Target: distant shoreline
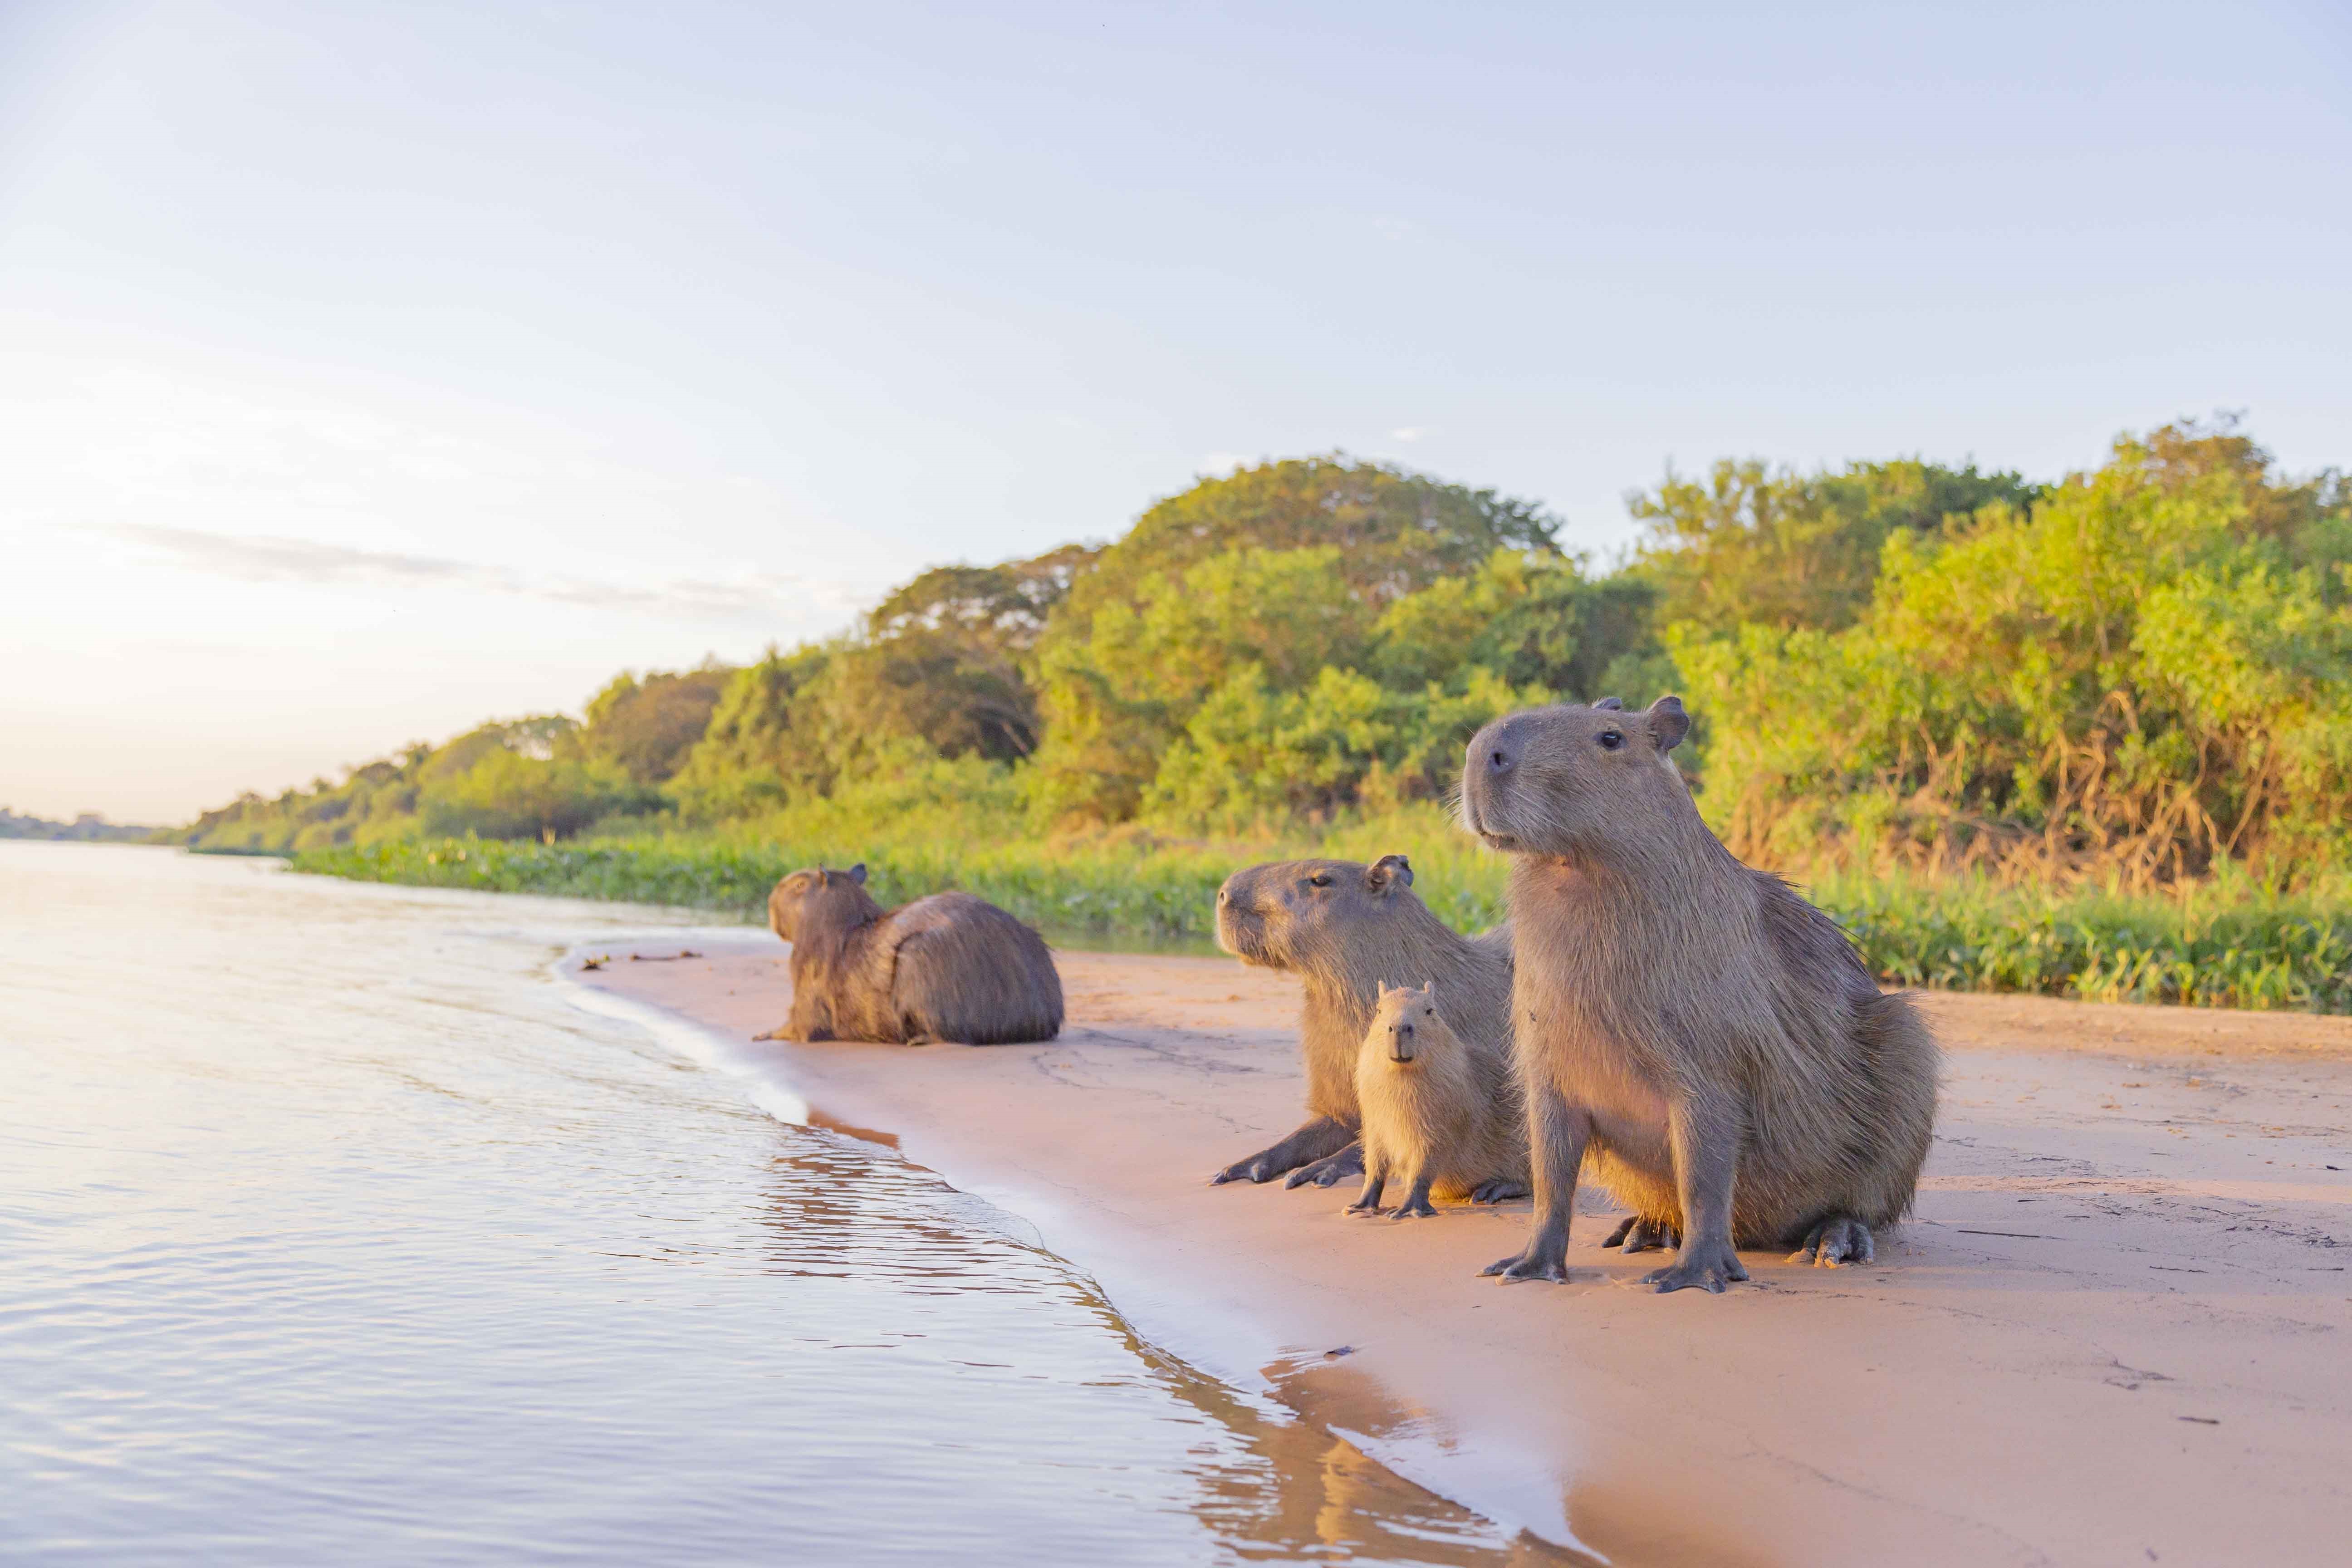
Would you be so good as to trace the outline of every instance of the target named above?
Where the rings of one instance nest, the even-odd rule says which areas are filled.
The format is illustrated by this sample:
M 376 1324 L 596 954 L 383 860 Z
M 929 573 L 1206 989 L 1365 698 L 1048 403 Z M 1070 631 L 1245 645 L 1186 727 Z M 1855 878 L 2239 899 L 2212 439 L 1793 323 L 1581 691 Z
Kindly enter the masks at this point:
M 167 830 L 157 827 L 110 823 L 100 813 L 83 813 L 70 823 L 16 814 L 7 807 L 0 807 L 0 840 L 103 843 L 152 843 Z

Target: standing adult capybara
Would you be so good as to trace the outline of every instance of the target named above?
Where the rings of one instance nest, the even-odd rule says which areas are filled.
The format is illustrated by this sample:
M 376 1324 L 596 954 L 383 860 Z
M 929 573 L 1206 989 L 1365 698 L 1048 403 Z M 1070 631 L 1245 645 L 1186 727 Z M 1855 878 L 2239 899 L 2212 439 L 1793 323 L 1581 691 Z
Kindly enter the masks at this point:
M 1908 1210 L 1930 1142 L 1939 1068 L 1936 1044 L 1907 998 L 1881 994 L 1843 931 L 1778 878 L 1740 864 L 1705 826 L 1669 753 L 1690 728 L 1680 700 L 1666 696 L 1641 714 L 1603 707 L 1557 706 L 1516 713 L 1485 726 L 1466 748 L 1462 814 L 1468 829 L 1513 857 L 1509 898 L 1516 936 L 1516 1060 L 1529 1119 L 1538 1215 L 1529 1246 L 1486 1273 L 1560 1280 L 1578 1169 L 1590 1152 L 1596 1177 L 1636 1212 L 1612 1241 L 1633 1250 L 1679 1236 L 1676 1263 L 1648 1277 L 1663 1291 L 1697 1285 L 1714 1292 L 1747 1277 L 1734 1246 L 1795 1246 L 1819 1264 L 1870 1260 L 1872 1233 Z
M 1349 1214 L 1378 1214 L 1384 1184 L 1392 1178 L 1408 1184 L 1408 1197 L 1390 1213 L 1392 1217 L 1434 1217 L 1431 1195 L 1483 1202 L 1527 1194 L 1529 1172 L 1525 1119 L 1500 1058 L 1473 1050 L 1452 1030 L 1438 1006 L 1433 981 L 1416 988 L 1381 986 L 1374 1016 L 1359 1051 L 1354 1078 L 1360 1108 L 1365 1184 Z
M 782 878 L 769 899 L 770 927 L 792 946 L 793 1005 L 787 1023 L 760 1038 L 813 1041 L 845 1039 L 919 1045 L 945 1040 L 977 1045 L 1042 1041 L 1055 1037 L 1065 1017 L 1062 988 L 1049 950 L 1036 932 L 1001 909 L 966 893 L 943 891 L 887 911 L 867 893 L 863 863 L 844 871 L 812 868 Z
M 1354 1065 L 1384 976 L 1432 977 L 1444 988 L 1455 1029 L 1474 1050 L 1499 1064 L 1507 1062 L 1511 951 L 1507 928 L 1466 940 L 1435 917 L 1411 889 L 1414 877 L 1406 856 L 1387 855 L 1370 866 L 1334 858 L 1274 862 L 1249 868 L 1229 878 L 1217 894 L 1218 945 L 1248 964 L 1299 974 L 1305 991 L 1301 1034 L 1310 1119 L 1286 1138 L 1216 1173 L 1213 1184 L 1246 1179 L 1258 1184 L 1289 1172 L 1288 1187 L 1310 1181 L 1327 1186 L 1362 1173 Z

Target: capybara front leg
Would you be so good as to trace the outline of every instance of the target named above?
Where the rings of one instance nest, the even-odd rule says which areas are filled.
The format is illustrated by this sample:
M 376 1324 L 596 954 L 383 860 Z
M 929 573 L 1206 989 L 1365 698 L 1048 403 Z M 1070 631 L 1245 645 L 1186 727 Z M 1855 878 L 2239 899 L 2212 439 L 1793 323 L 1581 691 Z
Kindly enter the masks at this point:
M 1286 1190 L 1309 1184 L 1328 1188 L 1360 1174 L 1364 1169 L 1364 1158 L 1360 1142 L 1353 1142 L 1337 1152 L 1291 1172 L 1285 1181 Z
M 1356 1129 L 1334 1118 L 1325 1116 L 1313 1119 L 1277 1143 L 1223 1169 L 1211 1178 L 1212 1185 L 1244 1179 L 1258 1184 L 1346 1149 L 1357 1138 Z
M 1727 1100 L 1685 1095 L 1669 1107 L 1668 1130 L 1685 1226 L 1676 1262 L 1644 1278 L 1662 1293 L 1695 1287 L 1720 1294 L 1730 1283 L 1749 1278 L 1733 1245 L 1731 1230 L 1733 1192 L 1743 1120 L 1739 1107 Z
M 1410 1217 L 1436 1217 L 1438 1212 L 1431 1203 L 1430 1195 L 1434 1178 L 1433 1173 L 1425 1167 L 1414 1177 L 1407 1199 L 1391 1211 L 1391 1217 L 1400 1219 Z
M 1868 1263 L 1874 1260 L 1874 1242 L 1868 1226 L 1852 1215 L 1829 1215 L 1809 1228 L 1799 1250 L 1791 1255 L 1789 1261 L 1832 1268 L 1850 1263 Z
M 1385 1166 L 1374 1161 L 1368 1164 L 1363 1185 L 1356 1201 L 1346 1207 L 1343 1212 L 1349 1215 L 1370 1215 L 1378 1213 L 1387 1173 Z
M 1481 1274 L 1508 1282 L 1528 1279 L 1567 1282 L 1565 1256 L 1579 1172 L 1591 1133 L 1590 1116 L 1580 1109 L 1570 1106 L 1556 1086 L 1548 1083 L 1529 1090 L 1528 1109 L 1536 1214 L 1534 1234 L 1523 1253 L 1490 1264 Z

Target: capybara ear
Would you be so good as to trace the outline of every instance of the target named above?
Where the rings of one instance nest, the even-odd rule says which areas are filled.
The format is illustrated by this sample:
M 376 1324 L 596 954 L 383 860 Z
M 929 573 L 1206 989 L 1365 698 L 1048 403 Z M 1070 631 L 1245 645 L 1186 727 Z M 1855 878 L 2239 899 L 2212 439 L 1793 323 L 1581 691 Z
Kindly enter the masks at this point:
M 1667 695 L 1658 699 L 1645 714 L 1653 740 L 1660 752 L 1670 751 L 1686 737 L 1691 721 L 1678 696 Z
M 1624 706 L 1623 701 L 1617 697 L 1612 696 L 1601 699 L 1592 703 L 1591 707 L 1596 710 L 1622 711 Z
M 1422 994 L 1433 999 L 1433 980 L 1425 980 L 1421 989 Z
M 817 879 L 819 887 L 829 887 L 833 874 L 830 869 L 820 868 L 817 872 Z
M 1393 881 L 1401 881 L 1404 886 L 1411 887 L 1414 879 L 1407 857 L 1401 854 L 1390 854 L 1382 858 L 1366 869 L 1365 879 L 1369 890 L 1385 893 Z
M 860 862 L 854 865 L 846 874 L 853 883 L 862 886 L 867 881 L 867 874 L 865 863 Z

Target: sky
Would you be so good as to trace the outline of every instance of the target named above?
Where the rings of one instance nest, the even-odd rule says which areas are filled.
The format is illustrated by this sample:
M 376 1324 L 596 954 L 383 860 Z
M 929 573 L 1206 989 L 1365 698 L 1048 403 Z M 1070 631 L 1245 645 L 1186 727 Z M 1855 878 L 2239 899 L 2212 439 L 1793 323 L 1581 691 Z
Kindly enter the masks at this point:
M 2294 472 L 2352 461 L 2352 9 L 2331 4 L 1711 6 L 898 4 L 125 4 L 0 0 L 0 805 L 167 822 L 499 717 L 578 708 L 618 669 L 678 667 L 831 634 L 916 570 L 1114 537 L 1154 500 L 1246 460 L 1339 450 L 1539 500 L 1604 565 L 1637 538 L 1625 494 L 1734 454 L 1802 467 L 1912 454 L 2052 476 L 2095 465 L 2116 433 L 2229 409 Z

